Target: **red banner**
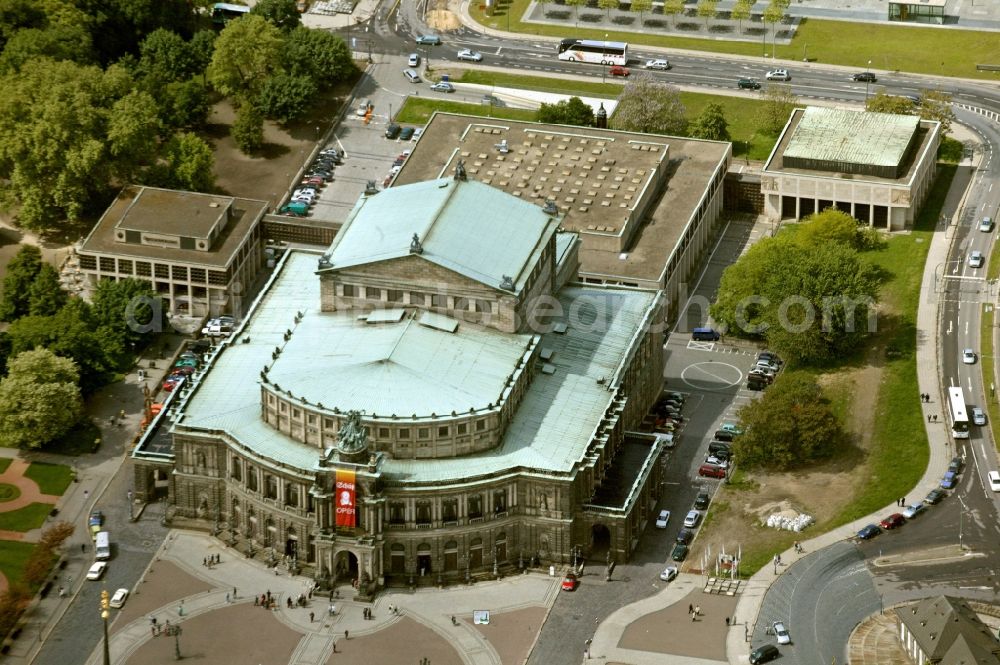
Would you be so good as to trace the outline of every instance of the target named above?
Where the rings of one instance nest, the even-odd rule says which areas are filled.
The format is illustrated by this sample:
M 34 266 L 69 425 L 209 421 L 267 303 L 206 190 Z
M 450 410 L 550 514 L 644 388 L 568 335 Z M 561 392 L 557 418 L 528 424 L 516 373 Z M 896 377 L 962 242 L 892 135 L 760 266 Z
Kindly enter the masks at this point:
M 355 474 L 354 470 L 337 469 L 336 474 L 336 491 L 335 495 L 336 513 L 336 526 L 352 527 L 356 526 L 355 491 Z

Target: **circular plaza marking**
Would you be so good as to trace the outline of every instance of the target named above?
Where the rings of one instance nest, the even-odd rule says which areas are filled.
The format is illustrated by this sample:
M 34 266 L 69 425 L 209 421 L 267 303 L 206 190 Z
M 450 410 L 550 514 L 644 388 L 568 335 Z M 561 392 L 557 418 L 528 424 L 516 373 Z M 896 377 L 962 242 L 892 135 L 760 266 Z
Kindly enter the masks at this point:
M 0 503 L 12 501 L 18 498 L 21 494 L 20 489 L 14 485 L 4 483 L 0 483 Z
M 687 385 L 696 390 L 709 391 L 724 390 L 740 384 L 743 379 L 743 372 L 734 365 L 716 361 L 689 364 L 681 373 L 681 378 Z

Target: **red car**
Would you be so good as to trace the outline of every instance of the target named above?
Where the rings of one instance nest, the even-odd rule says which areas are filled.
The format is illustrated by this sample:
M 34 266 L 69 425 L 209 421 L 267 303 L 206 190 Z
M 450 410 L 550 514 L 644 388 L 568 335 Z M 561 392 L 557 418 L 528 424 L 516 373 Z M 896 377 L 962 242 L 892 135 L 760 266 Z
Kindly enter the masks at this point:
M 903 525 L 906 521 L 904 516 L 899 513 L 894 513 L 884 519 L 880 523 L 880 525 L 883 529 L 890 530 Z
M 609 74 L 613 77 L 628 77 L 630 73 L 629 69 L 625 67 L 617 65 L 613 65 L 609 70 Z
M 567 591 L 574 591 L 578 584 L 578 579 L 574 573 L 567 573 L 564 578 L 561 584 L 562 590 Z

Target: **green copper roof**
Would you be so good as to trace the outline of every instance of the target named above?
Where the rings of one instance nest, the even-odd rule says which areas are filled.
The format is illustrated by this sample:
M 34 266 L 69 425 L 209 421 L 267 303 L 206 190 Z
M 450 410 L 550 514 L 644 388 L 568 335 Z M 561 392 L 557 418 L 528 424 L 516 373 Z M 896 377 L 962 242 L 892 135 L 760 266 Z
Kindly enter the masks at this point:
M 901 163 L 920 122 L 920 117 L 821 107 L 807 107 L 803 113 L 783 153 L 784 158 L 799 158 L 819 161 L 894 167 Z

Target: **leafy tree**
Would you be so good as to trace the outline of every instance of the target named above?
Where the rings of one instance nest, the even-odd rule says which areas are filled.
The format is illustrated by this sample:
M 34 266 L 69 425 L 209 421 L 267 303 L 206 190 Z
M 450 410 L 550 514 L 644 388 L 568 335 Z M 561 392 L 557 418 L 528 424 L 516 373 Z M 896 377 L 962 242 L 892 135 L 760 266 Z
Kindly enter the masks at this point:
M 285 40 L 282 59 L 286 69 L 291 75 L 311 78 L 321 87 L 328 87 L 347 80 L 357 70 L 350 52 L 343 39 L 329 32 L 299 27 L 292 31 Z
M 159 89 L 158 105 L 160 109 L 160 121 L 164 127 L 176 129 L 203 127 L 207 121 L 211 108 L 209 92 L 205 85 L 193 79 L 185 81 L 169 83 Z
M 771 0 L 770 5 L 763 11 L 762 19 L 765 24 L 772 26 L 772 50 L 776 50 L 776 26 L 783 20 L 785 12 L 784 6 L 775 0 Z
M 41 270 L 42 260 L 40 249 L 33 245 L 23 245 L 16 255 L 8 263 L 6 274 L 3 281 L 3 296 L 0 300 L 0 320 L 11 322 L 29 314 L 31 310 L 30 299 L 30 289 Z
M 134 349 L 142 349 L 160 332 L 165 328 L 164 312 L 161 300 L 147 281 L 129 278 L 120 280 L 100 280 L 94 292 L 91 317 L 100 335 L 106 354 L 117 361 L 119 367 L 132 357 Z
M 8 329 L 11 345 L 11 353 L 15 356 L 27 351 L 44 348 L 61 357 L 72 360 L 79 369 L 79 382 L 84 392 L 88 394 L 106 383 L 114 363 L 109 359 L 106 347 L 114 341 L 97 330 L 86 302 L 78 298 L 72 298 L 55 316 L 26 316 L 15 321 Z
M 28 61 L 43 57 L 55 60 L 75 61 L 85 65 L 93 60 L 91 36 L 84 24 L 72 25 L 62 25 L 58 24 L 43 28 L 35 28 L 23 29 L 13 34 L 7 42 L 0 57 L 0 71 L 8 72 L 18 70 Z
M 263 127 L 264 118 L 257 108 L 250 104 L 245 104 L 238 110 L 236 118 L 231 128 L 231 134 L 237 146 L 244 154 L 252 154 L 261 148 L 264 142 Z
M 914 114 L 915 108 L 913 101 L 906 97 L 893 95 L 888 94 L 884 89 L 876 92 L 876 94 L 868 99 L 866 105 L 866 110 L 876 112 L 909 115 Z
M 208 78 L 217 91 L 228 97 L 247 99 L 254 99 L 264 82 L 279 71 L 282 46 L 282 38 L 279 30 L 259 15 L 248 15 L 237 21 L 231 21 L 217 37 L 212 59 L 207 71 Z
M 691 136 L 696 138 L 719 141 L 730 141 L 727 122 L 721 104 L 711 103 L 704 108 L 702 112 L 695 120 L 690 129 Z
M 199 74 L 204 74 L 210 64 L 214 51 L 215 41 L 218 34 L 213 30 L 200 30 L 194 34 L 188 45 L 191 62 L 192 71 Z
M 31 316 L 53 316 L 67 303 L 67 294 L 62 288 L 57 270 L 50 263 L 42 263 L 40 270 L 29 290 L 29 308 Z
M 582 101 L 579 97 L 574 96 L 552 104 L 542 103 L 538 112 L 538 121 L 543 123 L 585 126 L 592 126 L 594 122 L 594 112 L 591 106 Z
M 922 90 L 919 113 L 920 117 L 927 120 L 937 121 L 941 123 L 941 133 L 942 137 L 950 133 L 951 126 L 955 119 L 955 115 L 952 106 L 952 97 L 951 93 L 935 90 Z
M 189 132 L 181 132 L 170 139 L 164 150 L 164 156 L 168 165 L 168 171 L 171 177 L 171 187 L 179 190 L 202 192 L 211 192 L 215 187 L 214 164 L 214 154 L 210 146 L 197 135 Z
M 743 431 L 734 441 L 734 457 L 741 464 L 751 468 L 758 467 L 783 471 L 828 458 L 834 454 L 845 441 L 845 433 L 828 400 L 814 377 L 806 373 L 785 371 L 777 378 L 760 399 L 741 408 L 738 415 Z
M 665 82 L 648 75 L 639 75 L 631 78 L 624 87 L 611 123 L 613 128 L 628 131 L 684 136 L 687 127 L 686 110 L 681 100 L 677 88 Z
M 697 4 L 697 9 L 696 9 L 698 16 L 704 18 L 706 27 L 708 27 L 708 21 L 716 16 L 717 12 L 718 0 L 699 0 Z
M 738 32 L 742 32 L 742 22 L 750 18 L 754 0 L 738 0 L 732 9 L 730 15 L 730 19 L 738 21 Z
M 156 152 L 160 125 L 156 102 L 148 92 L 133 91 L 113 104 L 107 119 L 107 132 L 108 146 L 110 153 L 115 160 L 113 164 L 113 173 L 121 181 L 129 181 L 133 179 L 141 164 L 148 161 Z
M 881 234 L 873 228 L 860 225 L 857 219 L 836 208 L 830 207 L 818 213 L 814 213 L 803 220 L 794 236 L 794 241 L 800 245 L 808 247 L 829 242 L 863 251 L 881 248 L 884 244 Z
M 260 15 L 277 28 L 287 32 L 301 26 L 301 17 L 294 0 L 259 0 L 249 13 Z
M 14 628 L 23 611 L 33 596 L 23 584 L 12 583 L 10 587 L 0 594 L 0 634 L 5 635 L 9 634 Z
M 57 556 L 56 552 L 66 539 L 71 536 L 75 529 L 72 524 L 65 521 L 59 521 L 51 527 L 42 532 L 39 542 L 26 563 L 24 574 L 25 581 L 32 587 L 40 586 L 48 576 Z
M 147 35 L 140 45 L 139 71 L 144 77 L 152 79 L 158 83 L 164 83 L 183 80 L 188 78 L 196 72 L 194 59 L 189 44 L 179 35 L 166 29 L 158 29 Z
M 713 318 L 733 331 L 764 338 L 770 346 L 791 361 L 803 363 L 823 363 L 851 352 L 868 332 L 869 318 L 879 290 L 878 273 L 872 265 L 861 259 L 852 245 L 836 242 L 798 243 L 794 232 L 760 241 L 723 273 L 716 302 L 711 309 Z M 819 240 L 821 233 L 812 236 Z
M 645 13 L 652 10 L 652 0 L 632 0 L 630 7 L 630 11 L 640 13 L 640 24 L 643 22 Z
M 30 28 L 43 28 L 46 23 L 46 16 L 42 6 L 33 0 L 6 0 L 0 4 L 0 47 L 7 42 L 13 34 L 23 29 Z
M 3 330 L 0 334 L 0 377 L 6 375 L 7 371 L 7 366 L 8 360 L 11 354 L 11 341 L 9 335 Z
M 620 5 L 619 0 L 598 0 L 598 8 L 606 10 L 608 18 L 610 19 L 610 11 L 613 9 L 618 9 L 619 5 Z
M 588 0 L 565 0 L 565 5 L 574 7 L 575 13 L 575 19 L 578 23 L 579 15 L 579 8 L 582 6 L 586 6 Z
M 137 53 L 140 45 L 146 36 L 158 29 L 170 30 L 186 38 L 190 35 L 195 24 L 195 15 L 188 0 L 74 0 L 74 4 L 91 19 L 91 30 L 100 62 L 106 64 L 116 61 L 127 53 Z
M 676 16 L 684 11 L 684 0 L 664 0 L 663 9 L 663 13 L 671 17 L 672 26 L 675 26 Z
M 316 93 L 316 87 L 311 78 L 303 76 L 293 76 L 282 74 L 278 74 L 265 82 L 256 99 L 257 108 L 263 116 L 275 120 L 281 124 L 285 124 L 302 116 L 308 109 L 311 100 Z
M 799 102 L 793 93 L 790 86 L 778 84 L 767 84 L 764 90 L 762 103 L 758 105 L 756 116 L 758 131 L 773 136 L 778 135 L 789 119 L 792 112 Z
M 0 381 L 0 442 L 7 446 L 29 449 L 37 449 L 65 434 L 78 422 L 82 412 L 82 401 L 77 384 L 79 373 L 74 363 L 68 359 L 58 357 L 46 348 L 22 353 L 10 361 L 8 375 Z

